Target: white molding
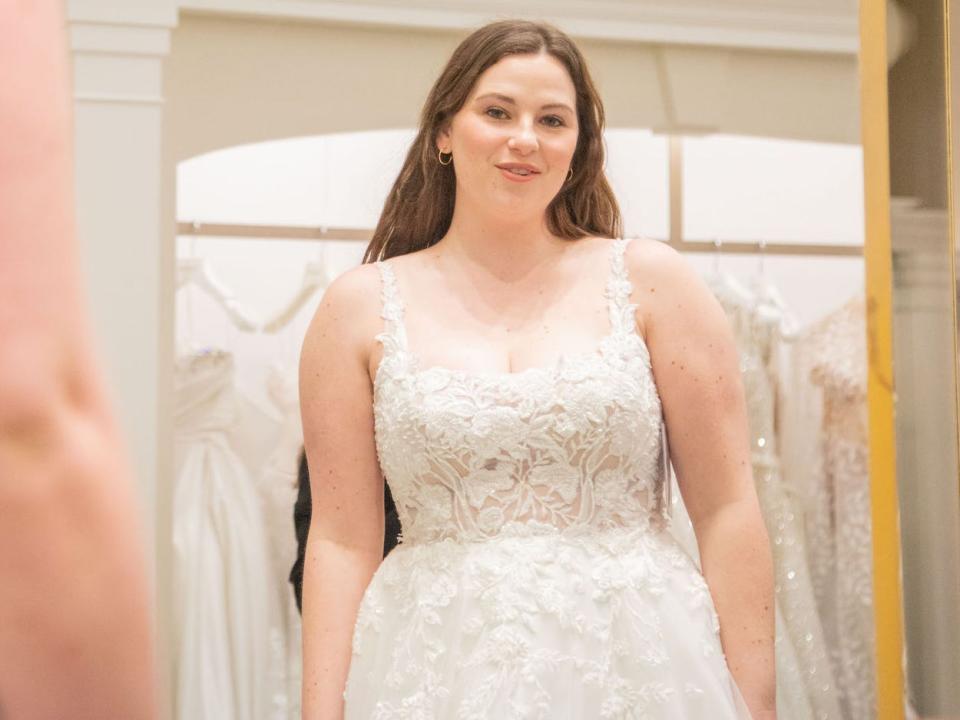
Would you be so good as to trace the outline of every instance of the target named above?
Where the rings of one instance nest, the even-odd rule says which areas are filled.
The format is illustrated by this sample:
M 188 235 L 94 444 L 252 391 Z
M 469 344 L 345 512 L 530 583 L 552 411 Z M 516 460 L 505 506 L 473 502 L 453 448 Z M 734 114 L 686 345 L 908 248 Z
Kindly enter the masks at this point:
M 104 105 L 159 106 L 163 105 L 162 88 L 162 62 L 171 50 L 171 31 L 177 22 L 177 8 L 175 0 L 132 0 L 120 5 L 114 0 L 68 0 L 67 21 L 69 43 L 73 58 L 73 97 L 78 103 Z
M 178 8 L 176 0 L 164 0 L 160 2 L 131 2 L 92 0 L 67 0 L 66 20 L 70 23 L 90 23 L 100 25 L 140 26 L 170 28 L 177 25 Z
M 162 105 L 165 99 L 160 95 L 133 95 L 87 92 L 74 92 L 74 100 L 81 102 L 108 105 L 109 104 L 134 105 Z
M 128 56 L 166 56 L 170 50 L 170 28 L 165 26 L 149 26 L 142 24 L 123 25 L 110 23 L 83 21 L 70 21 L 70 47 L 76 53 L 97 54 L 112 54 Z
M 583 38 L 659 43 L 668 43 L 848 54 L 856 54 L 859 46 L 858 18 L 856 2 L 822 4 L 813 8 L 808 0 L 782 0 L 773 8 L 772 2 L 704 0 L 693 2 L 587 0 L 488 0 L 482 3 L 477 0 L 383 0 L 364 2 L 352 0 L 181 0 L 182 10 L 204 13 L 279 19 L 466 31 L 498 17 L 519 17 L 546 18 L 572 35 Z

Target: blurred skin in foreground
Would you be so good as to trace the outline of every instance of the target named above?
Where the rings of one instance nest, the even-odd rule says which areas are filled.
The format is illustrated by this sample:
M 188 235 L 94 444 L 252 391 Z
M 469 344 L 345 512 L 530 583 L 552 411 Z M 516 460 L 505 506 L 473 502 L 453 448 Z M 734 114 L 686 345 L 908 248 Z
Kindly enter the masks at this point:
M 63 1 L 15 0 L 0 2 L 0 716 L 3 720 L 155 718 L 156 687 L 149 593 L 132 475 L 94 350 L 80 273 L 74 215 L 72 98 Z

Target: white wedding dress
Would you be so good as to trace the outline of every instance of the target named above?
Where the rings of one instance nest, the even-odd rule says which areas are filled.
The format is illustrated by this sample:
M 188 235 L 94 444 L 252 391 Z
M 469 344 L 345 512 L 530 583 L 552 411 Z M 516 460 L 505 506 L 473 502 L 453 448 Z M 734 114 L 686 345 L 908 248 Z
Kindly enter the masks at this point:
M 705 579 L 668 530 L 664 497 L 662 411 L 647 348 L 637 330 L 623 254 L 628 240 L 614 240 L 610 249 L 611 268 L 606 291 L 611 329 L 594 351 L 564 355 L 554 364 L 513 373 L 488 373 L 422 366 L 407 346 L 403 305 L 390 261 L 377 262 L 382 282 L 384 354 L 374 382 L 375 437 L 379 460 L 396 502 L 403 529 L 400 544 L 383 560 L 362 596 L 354 630 L 351 663 L 344 692 L 346 720 L 582 720 L 586 718 L 726 719 L 751 717 L 722 654 L 717 614 Z
M 827 644 L 814 592 L 804 532 L 803 506 L 797 492 L 783 478 L 776 425 L 778 397 L 777 377 L 783 312 L 754 292 L 741 287 L 737 292 L 730 277 L 712 275 L 706 280 L 727 315 L 737 343 L 750 433 L 752 469 L 759 501 L 770 539 L 774 571 L 776 610 L 776 653 L 778 716 L 780 720 L 839 720 L 843 718 Z
M 293 518 L 293 510 L 298 494 L 298 464 L 303 437 L 299 407 L 297 374 L 294 370 L 285 372 L 281 365 L 272 365 L 266 373 L 267 395 L 275 406 L 281 418 L 276 446 L 265 462 L 255 482 L 263 513 L 272 576 L 268 584 L 278 611 L 272 619 L 270 632 L 272 649 L 270 675 L 274 693 L 271 715 L 263 720 L 299 720 L 301 716 L 301 619 L 288 578 L 292 566 L 297 558 L 298 550 Z
M 812 386 L 808 394 L 817 405 L 816 445 L 805 449 L 809 461 L 800 468 L 810 489 L 807 535 L 819 550 L 812 580 L 820 611 L 827 628 L 833 666 L 848 718 L 872 717 L 876 715 L 875 639 L 868 431 L 866 298 L 860 292 L 803 333 L 798 344 L 796 366 Z
M 175 365 L 175 482 L 173 496 L 173 513 L 174 717 L 178 720 L 258 720 L 270 718 L 270 619 L 273 613 L 268 589 L 271 582 L 262 516 L 250 475 L 228 437 L 238 415 L 238 399 L 234 383 L 234 358 L 229 352 L 217 351 L 180 357 Z

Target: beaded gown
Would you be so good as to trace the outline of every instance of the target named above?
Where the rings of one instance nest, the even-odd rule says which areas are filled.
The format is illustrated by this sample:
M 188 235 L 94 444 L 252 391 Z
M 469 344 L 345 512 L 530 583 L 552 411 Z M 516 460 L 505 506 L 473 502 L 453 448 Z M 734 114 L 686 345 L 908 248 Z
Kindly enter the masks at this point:
M 869 717 L 876 714 L 875 645 L 867 400 L 866 298 L 861 292 L 805 332 L 799 342 L 797 366 L 819 392 L 811 401 L 818 402 L 817 447 L 807 455 L 816 460 L 799 469 L 810 476 L 810 510 L 806 530 L 817 553 L 812 580 L 817 602 L 826 627 L 832 664 L 847 718 Z
M 346 720 L 443 720 L 629 718 L 741 719 L 751 717 L 727 666 L 720 642 L 718 617 L 705 579 L 666 527 L 663 416 L 647 347 L 637 329 L 623 254 L 629 240 L 611 240 L 606 295 L 610 328 L 594 351 L 564 355 L 552 364 L 513 373 L 481 372 L 423 365 L 407 345 L 403 309 L 390 260 L 378 261 L 384 329 L 377 337 L 385 350 L 374 380 L 374 431 L 379 462 L 396 503 L 403 530 L 399 543 L 376 570 L 361 599 L 353 632 L 351 661 L 344 692 Z
M 784 481 L 776 423 L 778 399 L 777 365 L 782 339 L 783 311 L 764 297 L 762 287 L 737 290 L 729 277 L 713 275 L 706 279 L 730 321 L 738 349 L 750 433 L 752 470 L 759 501 L 770 539 L 775 581 L 777 700 L 780 720 L 840 720 L 843 716 L 812 581 L 801 499 L 795 487 Z

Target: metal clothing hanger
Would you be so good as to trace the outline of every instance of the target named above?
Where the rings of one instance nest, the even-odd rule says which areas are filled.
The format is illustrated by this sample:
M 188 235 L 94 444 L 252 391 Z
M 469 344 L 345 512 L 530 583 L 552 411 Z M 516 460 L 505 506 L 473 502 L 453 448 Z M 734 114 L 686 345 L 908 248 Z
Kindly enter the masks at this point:
M 300 288 L 290 301 L 273 317 L 263 324 L 261 332 L 276 333 L 291 323 L 303 307 L 318 290 L 324 290 L 330 281 L 326 252 L 327 243 L 321 240 L 316 260 L 307 263 L 302 276 Z M 321 192 L 322 202 L 322 207 L 329 207 L 329 178 L 324 175 L 324 184 Z M 328 145 L 325 141 L 322 146 L 322 154 L 321 162 L 326 165 L 328 158 Z M 325 224 L 319 227 L 319 233 L 321 238 L 328 235 L 329 229 Z
M 246 312 L 241 309 L 232 292 L 217 279 L 212 272 L 207 261 L 201 258 L 191 257 L 178 259 L 175 289 L 179 291 L 191 285 L 203 291 L 216 301 L 224 310 L 231 321 L 241 330 L 250 331 L 256 330 L 258 325 Z
M 760 300 L 760 309 L 765 308 L 779 319 L 779 334 L 781 339 L 788 342 L 795 340 L 798 336 L 800 328 L 799 323 L 791 312 L 778 287 L 767 278 L 765 270 L 766 241 L 761 239 L 758 243 L 758 271 L 754 278 L 753 284 Z
M 291 300 L 272 318 L 264 323 L 261 328 L 263 332 L 275 333 L 281 330 L 294 320 L 302 308 L 318 290 L 323 290 L 330 282 L 328 262 L 326 258 L 326 242 L 321 242 L 317 259 L 309 262 L 305 265 L 300 288 Z M 326 232 L 326 228 L 322 228 L 322 232 Z
M 714 292 L 722 292 L 734 303 L 747 309 L 752 308 L 756 302 L 756 295 L 738 279 L 730 273 L 723 270 L 720 265 L 720 258 L 723 241 L 715 237 L 713 241 L 714 250 L 712 273 L 708 274 L 706 278 L 707 283 Z

